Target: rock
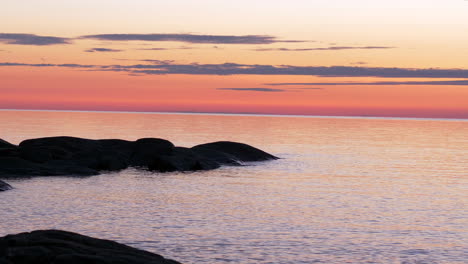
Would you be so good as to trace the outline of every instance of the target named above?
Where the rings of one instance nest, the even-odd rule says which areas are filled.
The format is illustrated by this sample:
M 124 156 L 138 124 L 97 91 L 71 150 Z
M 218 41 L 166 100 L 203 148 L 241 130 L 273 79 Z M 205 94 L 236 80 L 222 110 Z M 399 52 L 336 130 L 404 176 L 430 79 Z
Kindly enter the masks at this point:
M 171 142 L 163 139 L 153 138 L 143 138 L 136 141 L 133 146 L 133 151 L 132 156 L 130 160 L 130 165 L 140 167 L 147 167 L 149 164 L 162 155 L 169 155 L 172 153 L 174 146 Z
M 106 170 L 119 170 L 127 168 L 132 151 L 132 142 L 118 139 L 113 139 L 95 140 L 71 137 L 51 137 L 47 138 L 32 139 L 21 142 L 19 146 L 22 158 L 26 160 L 38 163 L 44 163 L 47 168 L 50 164 L 61 165 L 59 169 L 52 172 L 53 175 L 64 172 L 62 175 L 72 174 L 83 175 L 93 175 L 98 174 L 97 171 Z
M 102 156 L 114 156 L 118 157 L 117 160 L 121 160 L 122 164 L 116 167 L 128 167 L 130 164 L 130 160 L 133 154 L 135 142 L 118 139 L 100 139 L 99 142 L 101 146 L 103 151 Z M 116 160 L 112 161 L 115 165 Z M 109 160 L 106 157 L 105 160 Z
M 126 155 L 116 151 L 115 152 L 111 151 L 96 150 L 94 151 L 87 151 L 75 153 L 68 160 L 80 166 L 89 168 L 95 170 L 99 171 L 104 170 L 108 171 L 121 170 L 126 168 L 129 166 L 129 162 L 128 155 Z
M 257 161 L 274 160 L 278 158 L 259 149 L 253 147 L 246 144 L 234 142 L 223 141 L 216 142 L 198 145 L 192 148 L 196 152 L 203 153 L 204 151 L 207 155 L 212 156 L 216 154 L 216 152 L 211 152 L 209 151 L 215 151 L 227 154 L 223 159 L 229 160 L 231 156 L 236 160 L 245 162 L 248 161 Z
M 22 159 L 18 157 L 0 157 L 0 178 L 26 177 L 37 176 L 41 175 L 41 170 L 42 168 L 40 164 L 35 163 Z
M 132 154 L 130 153 L 134 150 L 133 149 L 134 142 L 125 140 L 117 139 L 101 139 L 97 140 L 104 150 L 109 150 L 116 151 L 118 152 Z
M 179 262 L 165 258 L 157 254 L 127 246 L 113 241 L 94 238 L 70 232 L 57 230 L 39 230 L 28 233 L 22 233 L 14 235 L 8 235 L 4 237 L 0 237 L 0 263 L 11 264 L 34 264 L 39 263 L 62 264 L 98 264 L 96 263 L 109 264 L 113 263 L 120 264 L 130 263 L 141 264 L 145 263 L 160 264 L 180 264 Z
M 6 141 L 2 139 L 0 139 L 0 148 L 16 148 L 17 146 Z
M 175 147 L 171 153 L 167 155 L 160 155 L 154 158 L 148 166 L 148 170 L 153 170 L 161 172 L 182 171 L 188 171 L 207 170 L 219 168 L 220 166 L 218 163 L 203 156 L 197 154 L 189 148 Z
M 77 165 L 76 163 L 70 161 L 56 160 L 52 160 L 45 163 L 37 163 L 22 159 L 18 157 L 0 157 L 0 178 L 15 178 L 22 177 L 45 176 L 58 176 L 62 175 L 73 176 L 88 176 L 95 175 L 99 174 L 98 171 L 85 167 Z
M 8 184 L 7 183 L 0 180 L 0 191 L 4 191 L 12 189 L 12 187 Z
M 0 139 L 0 157 L 11 156 L 19 156 L 19 153 L 18 146 L 12 144 L 4 140 Z
M 51 160 L 58 160 L 67 159 L 71 157 L 71 153 L 64 149 L 56 146 L 23 146 L 19 148 L 20 153 L 20 157 L 27 160 L 38 163 L 44 163 Z
M 99 142 L 95 140 L 72 137 L 50 137 L 33 139 L 29 139 L 21 142 L 19 146 L 22 158 L 34 162 L 46 162 L 50 160 L 77 159 L 76 154 L 79 153 L 84 153 L 88 155 L 99 151 Z
M 89 176 L 98 175 L 99 171 L 95 169 L 83 166 L 81 166 L 74 161 L 66 160 L 52 160 L 44 164 L 41 164 L 40 176 L 62 176 L 64 175 L 69 176 Z
M 236 157 L 227 153 L 219 151 L 215 149 L 213 149 L 202 147 L 197 147 L 197 146 L 191 148 L 193 152 L 194 152 L 211 160 L 216 162 L 221 165 L 240 166 L 241 164 Z
M 104 152 L 98 157 L 98 161 L 97 166 L 95 169 L 99 171 L 103 170 L 108 171 L 113 171 L 122 170 L 128 168 L 129 164 L 129 160 L 127 156 L 121 153 Z
M 35 147 L 56 147 L 71 152 L 77 152 L 83 150 L 97 149 L 99 144 L 97 140 L 87 139 L 74 137 L 64 136 L 57 137 L 46 137 L 42 138 L 30 139 L 22 141 L 19 145 L 20 148 Z
M 16 146 L 4 141 L 0 141 L 0 178 L 44 176 L 85 176 L 96 175 L 103 171 L 115 171 L 124 169 L 130 166 L 162 172 L 177 171 L 190 171 L 215 169 L 223 165 L 239 165 L 244 161 L 263 161 L 277 158 L 265 152 L 245 144 L 232 142 L 217 142 L 199 145 L 189 149 L 175 146 L 167 140 L 156 138 L 144 138 L 133 141 L 129 141 L 117 139 L 100 139 L 96 140 L 73 137 L 62 136 L 60 137 L 50 137 L 25 140 Z
M 0 157 L 14 157 L 12 156 L 18 157 L 20 156 L 20 152 L 19 152 L 18 148 L 0 148 Z

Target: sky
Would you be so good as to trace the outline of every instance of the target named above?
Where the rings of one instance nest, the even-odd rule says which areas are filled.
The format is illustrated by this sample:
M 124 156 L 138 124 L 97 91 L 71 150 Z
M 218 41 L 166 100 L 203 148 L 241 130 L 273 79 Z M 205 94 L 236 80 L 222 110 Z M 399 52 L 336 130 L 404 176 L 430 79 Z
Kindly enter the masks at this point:
M 361 0 L 177 0 L 165 1 L 143 0 L 88 0 L 74 1 L 52 0 L 2 0 L 0 17 L 0 109 L 75 110 L 108 111 L 250 113 L 265 114 L 446 118 L 468 118 L 468 0 L 389 1 Z

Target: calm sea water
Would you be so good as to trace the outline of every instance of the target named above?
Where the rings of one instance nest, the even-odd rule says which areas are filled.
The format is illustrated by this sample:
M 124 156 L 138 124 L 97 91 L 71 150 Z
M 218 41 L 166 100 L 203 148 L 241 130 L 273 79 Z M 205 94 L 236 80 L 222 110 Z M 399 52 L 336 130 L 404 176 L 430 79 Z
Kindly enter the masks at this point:
M 189 146 L 220 140 L 229 140 L 247 143 L 283 158 L 277 161 L 253 163 L 245 167 L 228 167 L 206 172 L 161 174 L 132 169 L 85 178 L 51 177 L 7 181 L 16 189 L 0 193 L 0 235 L 40 229 L 56 228 L 114 240 L 188 263 L 403 263 L 408 264 L 439 263 L 468 263 L 468 122 L 459 120 L 425 120 L 293 117 L 115 113 L 0 111 L 0 137 L 15 144 L 29 138 L 63 135 L 91 138 L 119 138 L 133 140 L 143 137 L 158 137 L 167 139 L 180 146 Z

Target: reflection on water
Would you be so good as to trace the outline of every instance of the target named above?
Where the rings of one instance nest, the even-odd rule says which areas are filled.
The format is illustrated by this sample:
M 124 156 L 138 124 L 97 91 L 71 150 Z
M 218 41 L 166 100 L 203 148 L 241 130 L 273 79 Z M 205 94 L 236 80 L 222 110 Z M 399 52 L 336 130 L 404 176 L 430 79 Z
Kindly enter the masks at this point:
M 0 111 L 0 137 L 14 143 L 28 138 L 59 135 L 68 135 L 92 138 L 120 138 L 133 140 L 142 137 L 159 137 L 169 139 L 177 145 L 188 146 L 219 140 L 232 140 L 252 144 L 284 159 L 271 162 L 253 163 L 245 167 L 226 167 L 209 172 L 157 174 L 133 169 L 86 178 L 40 178 L 8 181 L 17 188 L 0 194 L 1 218 L 0 235 L 44 228 L 57 228 L 115 240 L 189 263 L 454 263 L 465 263 L 468 258 L 468 166 L 468 121 L 271 117 L 98 113 L 29 112 Z

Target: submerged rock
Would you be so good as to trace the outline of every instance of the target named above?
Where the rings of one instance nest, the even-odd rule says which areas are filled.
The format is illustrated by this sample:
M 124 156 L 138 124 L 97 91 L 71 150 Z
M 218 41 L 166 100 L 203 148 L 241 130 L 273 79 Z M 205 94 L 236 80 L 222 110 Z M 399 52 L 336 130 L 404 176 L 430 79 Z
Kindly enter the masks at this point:
M 12 189 L 12 187 L 8 184 L 7 183 L 0 180 L 0 191 L 4 191 Z
M 71 232 L 56 230 L 39 230 L 28 233 L 22 233 L 0 237 L 0 263 L 5 264 L 34 264 L 38 263 L 69 264 L 86 264 L 90 263 L 95 264 L 99 263 L 108 264 L 114 263 L 119 264 L 131 263 L 134 264 L 144 263 L 163 264 L 181 264 L 173 260 L 167 259 L 160 255 L 130 247 L 113 241 L 94 238 Z
M 157 138 L 144 138 L 133 141 L 129 141 L 118 139 L 101 139 L 97 140 L 63 136 L 58 137 L 50 137 L 25 140 L 16 146 L 3 140 L 0 141 L 0 178 L 28 177 L 39 176 L 85 176 L 96 175 L 103 171 L 115 171 L 124 169 L 130 166 L 162 172 L 208 170 L 219 168 L 222 165 L 241 165 L 241 162 L 250 161 L 260 161 L 277 159 L 277 157 L 251 146 L 241 143 L 223 141 L 199 145 L 192 148 L 177 147 L 169 141 Z

